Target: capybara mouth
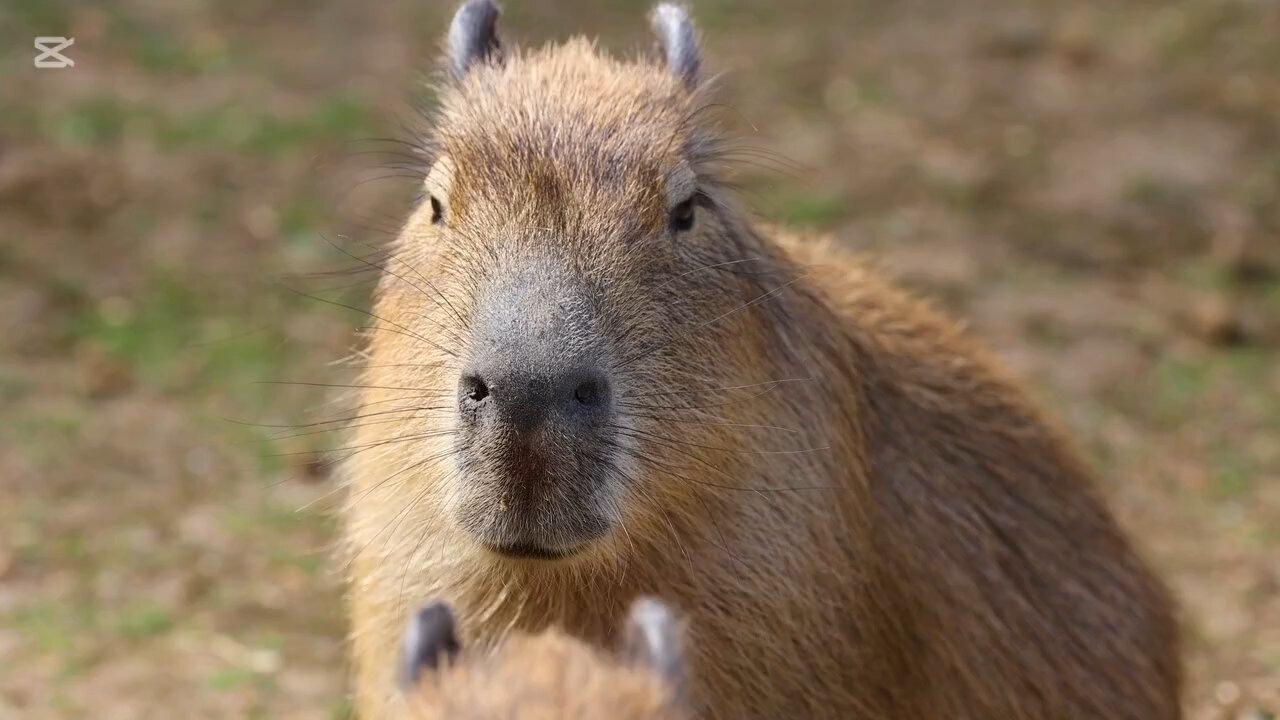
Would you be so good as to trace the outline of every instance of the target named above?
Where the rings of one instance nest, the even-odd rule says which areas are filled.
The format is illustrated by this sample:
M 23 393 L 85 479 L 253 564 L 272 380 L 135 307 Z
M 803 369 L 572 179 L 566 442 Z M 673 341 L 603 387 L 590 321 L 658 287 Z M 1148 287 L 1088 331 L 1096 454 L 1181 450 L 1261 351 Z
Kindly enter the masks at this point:
M 543 495 L 532 497 L 523 494 L 507 492 L 499 500 L 488 494 L 474 495 L 459 508 L 458 521 L 462 528 L 487 550 L 505 558 L 533 560 L 561 560 L 580 554 L 611 531 L 612 522 L 598 510 L 598 501 L 588 496 L 578 498 L 578 502 L 552 507 Z
M 507 444 L 474 444 L 463 455 L 459 503 L 455 506 L 456 522 L 479 544 L 501 557 L 540 560 L 556 560 L 575 555 L 610 533 L 616 520 L 608 510 L 619 503 L 611 459 L 596 454 L 585 441 L 574 451 L 568 448 L 552 450 Z
M 486 549 L 501 556 L 514 559 L 548 561 L 553 561 L 566 559 L 578 554 L 587 544 L 581 544 L 565 549 L 554 549 L 530 543 L 495 544 L 487 542 L 483 544 Z

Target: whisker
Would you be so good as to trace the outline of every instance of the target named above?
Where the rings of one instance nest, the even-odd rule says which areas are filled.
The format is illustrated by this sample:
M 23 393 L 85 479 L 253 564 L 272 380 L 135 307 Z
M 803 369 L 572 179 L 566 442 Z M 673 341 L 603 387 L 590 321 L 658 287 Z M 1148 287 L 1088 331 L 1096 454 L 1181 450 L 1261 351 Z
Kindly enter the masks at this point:
M 263 381 L 253 381 L 257 384 L 280 385 L 290 385 L 333 388 L 366 389 L 398 391 L 404 391 L 425 392 L 430 390 L 429 388 L 407 387 L 383 386 L 356 384 L 324 383 L 267 380 Z
M 404 282 L 414 288 L 425 297 L 432 300 L 439 306 L 439 302 L 419 286 L 390 269 L 384 264 L 371 263 L 347 251 L 326 238 L 322 238 L 336 249 L 351 258 L 369 265 Z M 448 308 L 461 323 L 460 328 L 466 324 L 449 301 L 432 283 L 415 268 L 399 258 L 397 254 L 389 254 L 387 258 L 388 262 L 395 261 L 406 265 L 412 270 L 443 300 Z M 465 342 L 455 334 L 443 326 L 435 323 L 440 329 L 451 334 L 452 338 L 461 345 L 465 346 Z
M 698 485 L 740 492 L 748 492 L 764 495 L 772 493 L 794 492 L 818 490 L 833 490 L 835 486 L 807 486 L 772 488 L 746 487 L 738 485 L 725 485 L 705 480 L 696 479 L 673 472 L 671 466 L 628 448 L 615 444 L 621 453 L 648 463 L 676 477 Z M 674 452 L 678 453 L 703 466 L 713 473 L 719 475 L 729 481 L 734 480 L 729 475 L 697 454 L 683 449 L 661 439 L 645 438 L 635 438 L 639 440 L 653 442 Z M 624 437 L 629 435 L 620 432 Z
M 756 429 L 776 430 L 783 432 L 797 434 L 801 432 L 795 429 L 769 425 L 759 424 L 728 422 L 709 422 L 680 419 L 668 416 L 658 416 L 635 413 L 618 413 L 623 417 L 631 417 L 654 420 L 661 422 L 711 427 L 736 427 Z
M 672 443 L 698 449 L 747 455 L 776 455 L 809 453 L 830 450 L 830 446 L 826 446 L 791 450 L 752 450 L 711 446 L 679 440 L 655 433 L 652 433 L 634 428 L 628 428 L 617 425 L 611 424 L 607 426 L 621 432 L 637 433 L 649 438 L 666 441 Z
M 448 451 L 437 453 L 410 464 L 393 473 L 387 477 L 370 487 L 366 489 L 358 496 L 349 501 L 350 504 L 358 503 L 367 497 L 368 495 L 382 487 L 391 480 L 403 474 L 423 467 L 429 463 L 438 461 L 447 457 L 452 453 L 452 448 Z
M 643 397 L 650 397 L 672 395 L 680 395 L 702 393 L 723 392 L 747 389 L 769 385 L 771 390 L 775 386 L 787 383 L 809 381 L 813 378 L 806 377 L 804 378 L 787 378 L 734 386 L 727 386 L 697 390 L 684 390 L 629 394 L 621 396 L 634 398 Z
M 371 547 L 374 542 L 388 530 L 398 526 L 405 516 L 422 500 L 439 487 L 428 484 L 420 491 L 386 524 L 355 553 L 344 570 L 344 574 L 349 574 L 351 565 L 358 559 Z M 385 542 L 382 547 L 385 548 Z
M 807 274 L 796 277 L 760 295 L 753 299 L 707 321 L 700 323 L 676 339 L 689 337 L 694 333 L 724 319 L 776 296 L 786 288 L 805 278 Z M 643 351 L 621 363 L 618 369 L 625 369 L 639 360 L 667 347 L 674 341 L 674 339 L 653 348 Z
M 297 295 L 305 298 L 342 308 L 362 314 L 395 327 L 412 337 L 426 343 L 447 354 L 456 357 L 454 353 L 438 345 L 419 334 L 398 323 L 386 319 L 369 311 L 354 306 L 300 291 L 284 285 L 279 286 Z
M 436 430 L 377 441 L 361 445 L 357 445 L 331 449 L 326 451 L 301 451 L 278 453 L 271 457 L 284 457 L 344 452 L 349 450 L 360 451 L 388 445 L 437 437 L 457 433 L 452 429 Z M 354 455 L 354 453 L 343 458 L 344 460 Z
M 413 413 L 406 417 L 397 417 L 363 423 L 357 423 L 326 428 L 281 435 L 275 435 L 271 437 L 271 441 L 280 441 L 302 437 L 337 432 L 343 432 L 368 427 L 398 423 L 406 423 L 421 419 L 432 419 L 432 416 L 421 414 L 421 411 L 434 409 L 424 407 L 393 411 L 399 413 Z

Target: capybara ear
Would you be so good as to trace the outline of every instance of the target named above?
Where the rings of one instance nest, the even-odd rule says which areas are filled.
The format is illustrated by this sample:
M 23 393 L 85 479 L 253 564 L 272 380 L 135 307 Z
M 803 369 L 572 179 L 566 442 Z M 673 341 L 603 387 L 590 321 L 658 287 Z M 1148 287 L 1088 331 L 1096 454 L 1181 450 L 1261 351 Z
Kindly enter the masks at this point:
M 440 600 L 424 606 L 411 617 L 403 639 L 400 678 L 402 687 L 409 689 L 417 684 L 423 672 L 436 669 L 442 661 L 449 661 L 459 652 L 460 646 L 456 636 L 453 615 L 448 605 Z
M 502 53 L 496 26 L 500 12 L 493 0 L 468 0 L 457 10 L 450 27 L 447 40 L 448 66 L 453 80 L 460 80 L 472 66 L 481 62 L 501 63 Z
M 663 3 L 656 6 L 650 16 L 651 25 L 657 37 L 658 49 L 662 59 L 670 72 L 682 80 L 689 89 L 694 89 L 698 85 L 701 60 L 697 30 L 684 7 L 675 4 Z
M 643 596 L 634 601 L 630 610 L 623 638 L 623 652 L 633 661 L 655 672 L 672 684 L 680 695 L 685 681 L 685 666 L 682 624 L 664 603 L 654 598 Z

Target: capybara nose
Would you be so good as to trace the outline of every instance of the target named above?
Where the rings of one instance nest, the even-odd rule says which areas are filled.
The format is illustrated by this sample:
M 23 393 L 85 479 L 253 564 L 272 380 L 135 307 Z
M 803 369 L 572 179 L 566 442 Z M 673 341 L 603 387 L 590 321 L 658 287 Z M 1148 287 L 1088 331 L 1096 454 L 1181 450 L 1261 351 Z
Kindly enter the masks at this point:
M 459 404 L 464 416 L 474 423 L 505 434 L 525 435 L 543 428 L 556 433 L 570 433 L 581 428 L 598 424 L 606 417 L 611 400 L 610 384 L 602 372 L 589 367 L 574 367 L 555 372 L 539 372 L 522 366 L 517 362 L 502 362 L 489 367 L 474 367 L 463 373 L 459 385 Z
M 470 321 L 466 355 L 459 379 L 458 396 L 459 409 L 469 432 L 489 446 L 509 451 L 522 447 L 521 436 L 538 433 L 544 441 L 527 447 L 554 446 L 567 453 L 573 444 L 584 442 L 605 424 L 612 407 L 611 384 L 602 343 L 594 292 L 578 278 L 546 259 L 535 259 L 504 272 L 480 294 Z

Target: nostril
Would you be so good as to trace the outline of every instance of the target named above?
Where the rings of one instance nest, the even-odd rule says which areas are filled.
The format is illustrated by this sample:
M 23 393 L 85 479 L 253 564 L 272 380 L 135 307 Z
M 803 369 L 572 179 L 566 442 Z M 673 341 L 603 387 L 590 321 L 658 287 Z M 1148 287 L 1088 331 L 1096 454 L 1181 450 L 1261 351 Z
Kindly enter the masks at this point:
M 489 389 L 485 382 L 480 378 L 476 376 L 468 376 L 463 379 L 463 392 L 471 401 L 478 402 L 484 400 L 489 394 Z
M 589 380 L 578 385 L 574 392 L 574 397 L 579 404 L 586 406 L 591 406 L 598 405 L 602 401 L 603 393 L 600 383 L 594 380 Z

